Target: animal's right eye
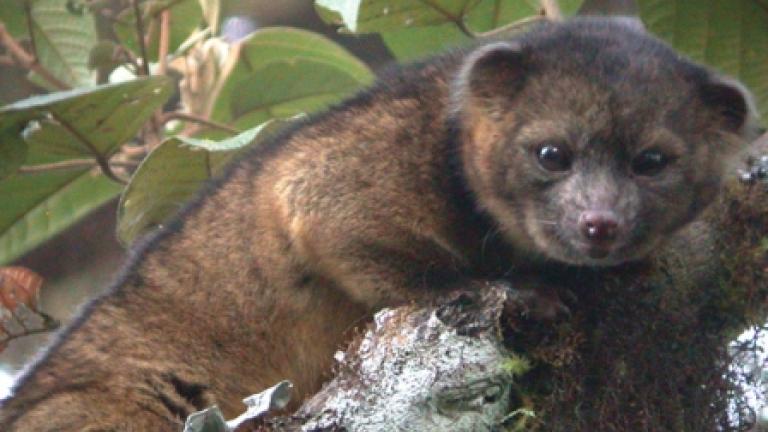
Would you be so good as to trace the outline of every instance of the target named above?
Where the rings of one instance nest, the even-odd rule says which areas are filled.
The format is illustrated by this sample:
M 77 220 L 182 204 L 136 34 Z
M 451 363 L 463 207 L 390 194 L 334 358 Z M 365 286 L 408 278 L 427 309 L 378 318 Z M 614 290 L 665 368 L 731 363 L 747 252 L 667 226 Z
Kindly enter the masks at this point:
M 539 163 L 546 170 L 553 172 L 561 172 L 569 170 L 571 167 L 573 157 L 568 147 L 562 144 L 552 143 L 546 143 L 536 148 L 536 156 Z
M 643 151 L 640 153 L 632 160 L 631 165 L 632 171 L 637 175 L 650 177 L 658 174 L 672 162 L 673 158 L 668 156 L 660 150 L 654 148 Z

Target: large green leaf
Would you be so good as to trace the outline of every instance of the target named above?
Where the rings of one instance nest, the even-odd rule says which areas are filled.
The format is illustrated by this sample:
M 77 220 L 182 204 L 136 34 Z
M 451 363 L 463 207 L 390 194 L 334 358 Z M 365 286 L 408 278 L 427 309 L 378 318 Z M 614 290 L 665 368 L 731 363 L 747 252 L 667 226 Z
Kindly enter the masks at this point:
M 342 31 L 357 33 L 377 32 L 381 34 L 383 40 L 392 53 L 400 60 L 409 60 L 442 51 L 450 47 L 465 43 L 475 36 L 496 28 L 537 15 L 541 7 L 538 0 L 427 0 L 421 1 L 399 0 L 316 0 L 316 8 L 319 14 L 326 22 L 342 26 Z M 560 5 L 563 11 L 567 16 L 575 13 L 583 0 L 561 0 Z
M 36 149 L 39 160 L 28 160 L 28 164 L 43 163 L 65 159 L 100 156 L 107 158 L 136 133 L 152 113 L 166 101 L 170 94 L 170 80 L 165 77 L 153 77 L 114 84 L 85 88 L 33 97 L 0 108 L 0 121 L 5 122 L 11 117 L 17 124 L 35 120 L 25 132 L 24 137 L 30 148 Z
M 199 189 L 207 180 L 220 174 L 227 163 L 247 146 L 257 144 L 263 136 L 268 135 L 278 124 L 271 121 L 220 142 L 179 137 L 167 140 L 155 149 L 142 163 L 123 192 L 118 210 L 118 236 L 124 243 L 129 244 L 139 236 L 160 225 L 179 210 Z
M 19 175 L 0 182 L 0 250 L 0 264 L 8 263 L 71 225 L 118 194 L 122 190 L 120 186 L 107 179 L 96 170 L 80 170 L 57 171 L 33 175 Z
M 284 27 L 261 28 L 242 42 L 240 53 L 240 69 L 234 71 L 233 76 L 237 80 L 237 73 L 252 71 L 260 68 L 269 63 L 280 61 L 292 61 L 296 59 L 307 59 L 337 67 L 363 84 L 372 82 L 373 76 L 369 68 L 360 60 L 338 44 L 319 34 L 301 29 Z
M 144 2 L 142 8 L 142 22 L 145 28 L 145 33 L 151 36 L 146 42 L 147 54 L 151 61 L 157 61 L 159 48 L 159 33 L 160 15 L 166 9 L 170 10 L 170 25 L 169 46 L 172 53 L 204 22 L 200 0 L 153 0 Z M 140 50 L 137 37 L 135 14 L 133 8 L 129 7 L 120 13 L 114 29 L 121 43 L 138 55 L 140 54 Z M 210 7 L 216 6 L 212 1 Z M 214 14 L 213 9 L 209 13 Z
M 765 114 L 768 110 L 768 2 L 753 0 L 637 0 L 641 16 L 648 29 L 666 40 L 678 49 L 694 59 L 708 64 L 725 73 L 740 79 L 753 91 L 765 120 Z
M 135 134 L 155 109 L 162 105 L 170 94 L 169 80 L 162 76 L 122 83 L 56 93 L 31 98 L 0 108 L 0 123 L 4 135 L 10 139 L 23 138 L 28 148 L 25 165 L 32 168 L 73 159 L 92 158 L 96 154 L 107 158 Z M 103 176 L 98 169 L 85 167 L 65 170 L 46 170 L 33 174 L 19 174 L 0 181 L 0 263 L 7 263 L 69 226 L 91 211 L 119 193 L 121 187 Z
M 40 64 L 52 73 L 56 78 L 72 87 L 89 85 L 95 83 L 95 77 L 88 67 L 88 60 L 91 49 L 98 41 L 93 16 L 84 8 L 74 8 L 67 3 L 71 0 L 33 0 L 31 4 L 31 19 L 37 55 Z M 33 81 L 45 86 L 49 86 L 47 82 L 36 75 L 32 75 Z
M 333 42 L 319 35 L 297 29 L 275 28 L 258 31 L 242 42 L 237 63 L 223 87 L 213 109 L 212 118 L 218 121 L 231 123 L 241 129 L 253 127 L 274 118 L 283 118 L 318 110 L 340 100 L 373 81 L 373 75 L 363 63 Z
M 481 0 L 425 0 L 421 1 L 405 0 L 316 0 L 317 12 L 327 22 L 343 26 L 343 30 L 353 33 L 385 32 L 408 26 L 430 26 L 443 24 L 449 22 L 462 23 L 467 13 L 479 4 Z

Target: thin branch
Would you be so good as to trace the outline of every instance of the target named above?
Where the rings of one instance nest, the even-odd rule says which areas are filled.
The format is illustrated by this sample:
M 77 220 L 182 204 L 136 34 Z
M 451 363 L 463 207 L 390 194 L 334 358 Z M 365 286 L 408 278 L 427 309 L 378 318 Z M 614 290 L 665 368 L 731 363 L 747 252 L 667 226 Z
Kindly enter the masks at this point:
M 66 90 L 72 88 L 57 78 L 49 71 L 38 62 L 36 58 L 28 53 L 10 34 L 3 23 L 0 23 L 0 44 L 6 48 L 8 52 L 15 60 L 18 65 L 24 68 L 35 72 L 59 90 Z
M 160 15 L 160 25 L 158 55 L 159 58 L 158 75 L 165 75 L 167 68 L 167 59 L 169 51 L 170 37 L 171 15 L 169 9 L 164 9 Z
M 544 16 L 551 20 L 556 21 L 563 21 L 563 15 L 558 3 L 557 0 L 540 0 L 542 8 L 544 12 Z
M 23 166 L 18 169 L 17 173 L 24 175 L 27 174 L 36 174 L 44 172 L 86 168 L 92 168 L 99 167 L 95 159 L 72 159 L 74 160 L 69 160 L 51 163 Z M 112 167 L 127 168 L 135 168 L 139 163 L 131 162 L 113 161 L 109 163 Z
M 498 36 L 498 35 L 523 29 L 527 26 L 548 19 L 542 15 L 533 15 L 507 24 L 503 26 L 485 32 L 477 33 L 476 36 L 482 38 L 489 38 Z
M 137 74 L 141 67 L 139 61 L 131 51 L 122 45 L 117 45 L 116 52 L 116 56 L 118 56 L 118 59 L 134 67 L 134 70 Z
M 167 112 L 162 115 L 161 122 L 164 124 L 172 120 L 178 120 L 187 121 L 233 133 L 240 133 L 241 131 L 228 125 L 214 121 L 188 113 L 176 112 Z
M 149 75 L 149 58 L 147 52 L 146 42 L 144 38 L 144 32 L 145 32 L 142 13 L 139 6 L 139 0 L 131 0 L 135 16 L 136 33 L 140 51 L 141 63 L 141 74 L 147 76 Z
M 92 143 L 76 129 L 71 125 L 60 117 L 52 113 L 51 113 L 56 121 L 82 143 L 93 155 L 97 164 L 101 169 L 102 173 L 108 178 L 120 184 L 127 184 L 127 181 L 117 176 L 112 170 L 107 159 L 101 154 L 93 143 Z
M 33 25 L 31 5 L 31 1 L 23 1 L 24 7 L 25 16 L 30 42 L 30 47 L 33 55 L 36 60 L 38 58 L 38 54 L 34 32 Z

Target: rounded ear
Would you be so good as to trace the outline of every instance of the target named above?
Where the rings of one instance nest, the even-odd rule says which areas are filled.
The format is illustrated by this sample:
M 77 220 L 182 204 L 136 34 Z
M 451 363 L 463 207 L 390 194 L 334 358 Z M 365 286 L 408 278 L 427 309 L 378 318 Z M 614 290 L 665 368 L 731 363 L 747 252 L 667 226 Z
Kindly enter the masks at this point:
M 756 112 L 751 94 L 744 86 L 737 81 L 725 78 L 716 78 L 700 86 L 700 94 L 705 104 L 715 110 L 722 117 L 724 127 L 729 131 L 740 134 L 747 134 L 750 127 L 756 116 Z
M 463 98 L 467 96 L 482 99 L 489 99 L 501 96 L 511 96 L 521 88 L 526 75 L 526 55 L 521 45 L 516 42 L 495 42 L 481 47 L 470 54 L 464 62 L 459 75 L 459 84 Z

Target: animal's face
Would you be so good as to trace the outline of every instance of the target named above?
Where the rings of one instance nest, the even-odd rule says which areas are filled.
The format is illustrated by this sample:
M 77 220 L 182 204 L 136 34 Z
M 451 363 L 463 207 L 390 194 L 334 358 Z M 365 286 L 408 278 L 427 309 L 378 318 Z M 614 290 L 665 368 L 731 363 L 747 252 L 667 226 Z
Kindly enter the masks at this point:
M 742 88 L 714 77 L 709 71 L 677 57 L 667 47 L 645 35 L 620 27 L 607 32 L 604 25 L 571 24 L 569 28 L 556 27 L 511 44 L 501 43 L 482 48 L 468 59 L 459 81 L 460 112 L 463 135 L 465 172 L 481 206 L 494 218 L 513 245 L 538 252 L 546 257 L 577 265 L 613 265 L 643 257 L 681 227 L 695 218 L 717 195 L 726 160 L 736 152 L 749 115 L 749 104 Z

